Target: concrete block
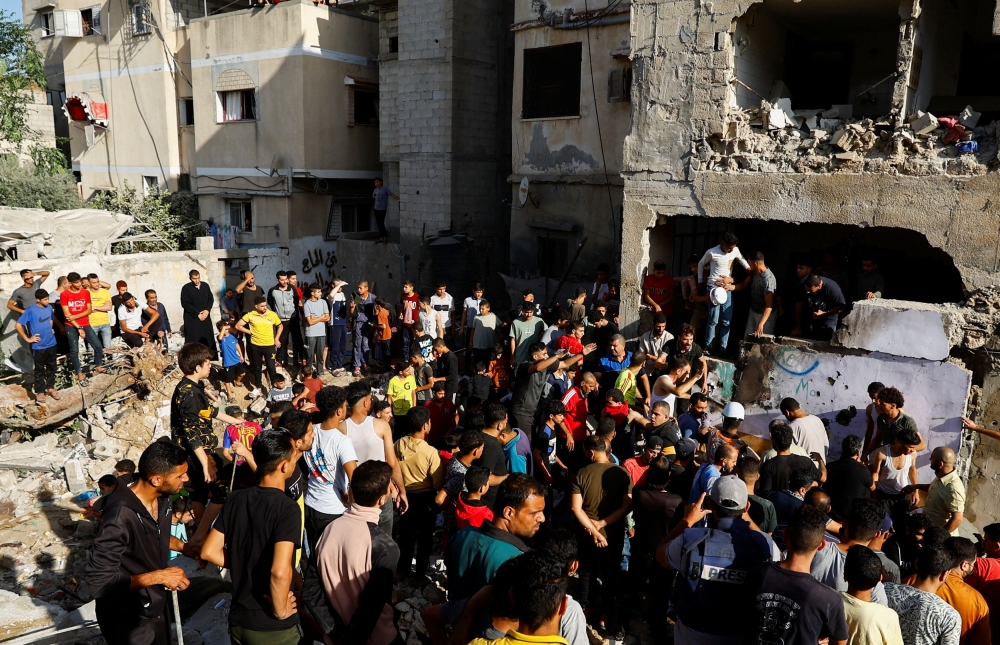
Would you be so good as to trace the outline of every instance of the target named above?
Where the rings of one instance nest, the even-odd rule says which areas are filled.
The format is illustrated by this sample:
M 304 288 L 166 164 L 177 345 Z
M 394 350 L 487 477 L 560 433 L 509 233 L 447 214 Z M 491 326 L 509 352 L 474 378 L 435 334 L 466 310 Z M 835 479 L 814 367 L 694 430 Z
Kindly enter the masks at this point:
M 959 120 L 960 124 L 971 130 L 971 129 L 975 128 L 982 114 L 973 110 L 971 105 L 967 105 L 959 115 Z
M 855 137 L 851 130 L 845 129 L 841 129 L 834 133 L 830 140 L 830 144 L 838 147 L 846 151 L 850 150 Z
M 911 127 L 916 134 L 920 135 L 927 134 L 935 130 L 938 126 L 938 120 L 933 114 L 927 113 L 922 113 L 911 123 Z
M 70 493 L 77 494 L 87 489 L 87 481 L 81 463 L 79 459 L 69 459 L 64 466 L 64 473 L 68 489 Z
M 948 358 L 951 348 L 961 343 L 964 337 L 963 325 L 964 319 L 956 308 L 940 305 L 881 299 L 872 299 L 855 303 L 853 310 L 842 322 L 842 327 L 835 336 L 835 343 L 848 348 L 861 349 L 899 356 L 941 361 Z
M 93 457 L 101 459 L 114 458 L 118 460 L 125 458 L 125 448 L 118 444 L 108 441 L 102 441 L 95 444 L 93 451 Z
M 201 236 L 196 238 L 196 250 L 201 251 L 211 251 L 215 249 L 214 242 L 214 238 L 210 236 Z

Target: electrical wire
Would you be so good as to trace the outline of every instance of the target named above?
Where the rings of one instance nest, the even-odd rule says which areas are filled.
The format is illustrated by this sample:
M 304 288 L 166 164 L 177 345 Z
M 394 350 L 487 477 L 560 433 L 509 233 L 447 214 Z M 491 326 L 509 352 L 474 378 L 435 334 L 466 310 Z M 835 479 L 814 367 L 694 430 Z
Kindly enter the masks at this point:
M 615 220 L 615 208 L 610 186 L 610 182 L 604 148 L 600 122 L 599 110 L 596 95 L 596 84 L 594 76 L 590 30 L 589 23 L 586 27 L 588 50 L 588 59 L 590 71 L 593 98 L 595 111 L 595 115 L 605 177 L 608 197 L 612 220 Z M 587 0 L 584 0 L 585 12 L 588 12 Z M 619 5 L 622 0 L 618 0 Z

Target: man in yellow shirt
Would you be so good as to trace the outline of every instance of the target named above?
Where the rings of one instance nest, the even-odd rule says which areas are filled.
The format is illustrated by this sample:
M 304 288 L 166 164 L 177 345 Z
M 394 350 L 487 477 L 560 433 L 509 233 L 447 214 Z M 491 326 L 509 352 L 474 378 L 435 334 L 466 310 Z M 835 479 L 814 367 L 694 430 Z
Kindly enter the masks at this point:
M 425 407 L 412 407 L 407 414 L 409 435 L 401 438 L 394 445 L 406 492 L 409 506 L 407 512 L 401 516 L 399 537 L 397 541 L 400 549 L 400 555 L 397 573 L 419 579 L 426 576 L 433 541 L 434 523 L 438 510 L 435 501 L 435 492 L 444 485 L 444 468 L 437 450 L 425 441 L 431 427 L 431 412 Z M 416 567 L 411 572 L 411 563 L 416 552 Z
M 111 345 L 112 331 L 108 312 L 112 311 L 113 305 L 111 301 L 112 297 L 109 291 L 110 284 L 101 281 L 94 272 L 87 275 L 86 285 L 91 296 L 92 311 L 89 317 L 90 325 L 101 341 L 102 347 L 107 348 Z
M 844 575 L 848 584 L 848 592 L 841 592 L 844 605 L 849 637 L 848 642 L 852 645 L 903 645 L 901 629 L 897 613 L 891 609 L 873 601 L 872 591 L 882 578 L 882 564 L 877 554 L 864 545 L 855 545 L 848 549 L 844 565 Z M 832 548 L 829 544 L 824 548 Z
M 482 638 L 474 639 L 468 645 L 567 645 L 567 640 L 559 635 L 561 618 L 566 612 L 568 601 L 567 592 L 568 578 L 565 574 L 565 562 L 542 550 L 525 553 L 505 565 L 514 567 L 512 575 L 514 582 L 511 594 L 517 614 L 517 629 L 510 629 L 503 638 L 490 641 Z
M 276 346 L 280 345 L 280 338 L 282 330 L 282 324 L 277 314 L 268 309 L 266 296 L 257 296 L 254 301 L 254 309 L 243 316 L 237 324 L 236 329 L 250 338 L 248 351 L 254 371 L 255 389 L 250 393 L 251 397 L 261 396 L 262 382 L 262 368 L 266 364 L 269 379 L 273 384 L 276 374 L 275 362 Z
M 397 374 L 389 380 L 386 390 L 386 396 L 392 408 L 392 413 L 397 419 L 397 428 L 411 407 L 416 404 L 415 398 L 416 384 L 412 365 L 407 362 L 402 362 L 397 365 Z

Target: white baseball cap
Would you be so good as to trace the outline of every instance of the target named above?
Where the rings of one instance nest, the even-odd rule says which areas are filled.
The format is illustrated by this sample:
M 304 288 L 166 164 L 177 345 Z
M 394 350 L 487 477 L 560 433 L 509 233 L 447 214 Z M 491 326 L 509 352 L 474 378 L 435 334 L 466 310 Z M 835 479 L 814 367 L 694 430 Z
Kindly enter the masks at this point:
M 723 287 L 716 287 L 710 291 L 709 295 L 711 303 L 716 306 L 724 304 L 728 298 L 727 290 Z
M 741 420 L 745 420 L 745 410 L 743 405 L 737 402 L 730 402 L 724 407 L 723 414 L 724 417 L 733 418 Z

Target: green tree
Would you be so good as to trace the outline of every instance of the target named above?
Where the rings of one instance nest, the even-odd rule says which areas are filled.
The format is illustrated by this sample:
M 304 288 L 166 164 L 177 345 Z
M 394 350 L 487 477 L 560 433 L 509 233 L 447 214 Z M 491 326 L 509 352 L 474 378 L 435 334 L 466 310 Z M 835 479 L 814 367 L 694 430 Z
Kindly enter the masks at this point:
M 74 209 L 81 207 L 75 177 L 63 168 L 40 168 L 32 162 L 20 163 L 15 155 L 0 155 L 0 205 L 21 208 L 40 208 L 50 211 Z M 61 156 L 58 150 L 47 148 L 47 152 L 41 155 L 44 162 L 44 157 L 50 153 L 57 153 Z
M 133 217 L 135 224 L 125 235 L 143 235 L 153 232 L 162 240 L 116 242 L 112 247 L 112 252 L 118 254 L 172 250 L 192 250 L 195 246 L 195 239 L 204 229 L 204 224 L 198 219 L 197 200 L 191 193 L 182 192 L 176 193 L 156 192 L 143 196 L 126 181 L 123 188 L 98 193 L 88 202 L 90 207 L 121 213 Z
M 0 10 L 0 140 L 8 141 L 18 146 L 32 133 L 28 124 L 28 105 L 31 99 L 29 91 L 35 86 L 45 89 L 46 83 L 43 57 L 36 47 L 29 28 L 12 14 Z

